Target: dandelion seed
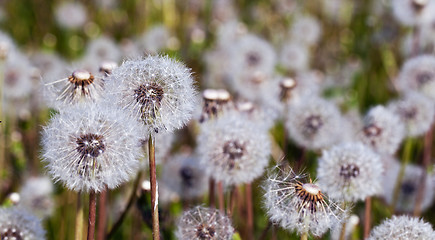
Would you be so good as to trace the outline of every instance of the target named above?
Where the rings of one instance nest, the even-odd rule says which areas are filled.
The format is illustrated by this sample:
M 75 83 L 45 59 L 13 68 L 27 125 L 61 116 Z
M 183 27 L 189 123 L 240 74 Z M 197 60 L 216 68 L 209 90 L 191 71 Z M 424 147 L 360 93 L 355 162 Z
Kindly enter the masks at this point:
M 196 91 L 193 85 L 193 79 L 189 70 L 182 64 L 171 59 L 166 56 L 148 56 L 142 59 L 125 61 L 120 67 L 115 69 L 107 80 L 107 84 L 106 88 L 109 95 L 108 99 L 115 102 L 121 107 L 125 109 L 129 112 L 137 119 L 143 121 L 151 134 L 163 131 L 170 131 L 183 127 L 191 118 L 196 102 Z
M 233 227 L 231 225 L 231 220 L 226 216 L 222 214 L 219 210 L 215 209 L 211 209 L 203 207 L 198 206 L 194 208 L 184 212 L 178 222 L 178 229 L 176 234 L 179 240 L 209 240 L 213 239 L 228 240 L 232 239 L 234 231 Z
M 428 131 L 433 122 L 435 111 L 434 105 L 430 99 L 420 94 L 413 92 L 408 92 L 402 99 L 391 102 L 388 106 L 388 108 L 397 114 L 402 120 L 405 124 L 408 136 L 413 137 L 422 135 Z
M 339 111 L 335 105 L 320 98 L 309 98 L 307 97 L 298 104 L 293 106 L 289 109 L 289 113 L 287 117 L 286 126 L 289 134 L 296 142 L 300 146 L 310 149 L 318 149 L 330 146 L 338 142 L 341 133 L 335 130 L 340 128 L 342 119 Z
M 36 217 L 24 210 L 16 207 L 12 207 L 8 208 L 0 208 L 0 236 L 2 240 L 14 240 L 24 239 L 41 240 L 45 239 L 45 232 L 42 227 L 41 222 Z
M 426 240 L 435 239 L 435 233 L 431 225 L 418 218 L 406 216 L 392 216 L 392 218 L 384 221 L 381 225 L 377 226 L 372 230 L 368 240 L 374 240 L 393 239 L 398 240 L 419 239 Z
M 94 104 L 83 104 L 85 105 L 74 106 L 54 117 L 48 126 L 44 129 L 42 141 L 43 145 L 43 157 L 49 172 L 56 181 L 61 181 L 67 188 L 78 191 L 94 191 L 98 192 L 104 189 L 106 185 L 111 190 L 131 178 L 138 165 L 138 160 L 142 155 L 139 138 L 143 136 L 140 125 L 134 120 L 129 118 L 127 114 L 119 110 L 108 107 L 101 107 Z
M 6 101 L 12 101 L 21 100 L 29 97 L 33 88 L 33 81 L 32 83 L 34 69 L 31 64 L 29 60 L 25 56 L 18 52 L 13 53 L 15 54 L 10 54 L 7 59 L 4 66 L 4 72 L 3 89 L 4 97 Z
M 324 150 L 322 156 L 319 160 L 319 165 L 317 169 L 317 174 L 318 180 L 324 192 L 328 194 L 330 198 L 349 202 L 353 202 L 363 200 L 368 197 L 381 193 L 382 189 L 382 180 L 383 166 L 379 155 L 374 152 L 369 148 L 360 143 L 345 143 L 335 146 L 328 150 Z
M 301 235 L 310 233 L 319 237 L 344 217 L 344 211 L 339 208 L 337 204 L 327 199 L 326 195 L 323 194 L 321 188 L 315 183 L 311 181 L 306 181 L 306 175 L 298 175 L 291 170 L 287 172 L 277 167 L 276 171 L 269 173 L 267 180 L 264 182 L 263 187 L 265 191 L 264 202 L 267 213 L 271 221 L 279 223 L 281 227 L 291 231 L 295 231 Z
M 404 137 L 405 131 L 403 123 L 397 115 L 390 111 L 386 108 L 382 106 L 376 106 L 369 110 L 364 119 L 364 125 L 362 130 L 360 134 L 360 138 L 362 142 L 371 146 L 377 151 L 381 153 L 391 154 L 395 153 Z
M 99 66 L 99 70 L 97 70 L 105 76 L 109 76 L 116 67 L 118 67 L 118 64 L 116 62 L 110 61 L 103 61 Z
M 226 184 L 233 185 L 250 182 L 261 175 L 264 171 L 264 169 L 268 163 L 270 152 L 270 140 L 265 129 L 259 126 L 236 112 L 232 111 L 221 116 L 214 121 L 210 121 L 202 125 L 202 131 L 198 138 L 198 149 L 201 163 L 205 168 L 206 173 L 211 176 L 217 181 L 221 181 Z

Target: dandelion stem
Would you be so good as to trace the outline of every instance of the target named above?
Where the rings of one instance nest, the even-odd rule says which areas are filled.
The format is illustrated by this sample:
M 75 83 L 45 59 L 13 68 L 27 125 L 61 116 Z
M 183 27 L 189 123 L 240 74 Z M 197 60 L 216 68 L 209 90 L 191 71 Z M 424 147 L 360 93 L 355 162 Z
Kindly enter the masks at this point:
M 77 195 L 77 207 L 76 211 L 75 230 L 75 240 L 81 240 L 83 236 L 83 218 L 84 214 L 83 211 L 82 196 L 81 192 L 78 192 Z
M 224 203 L 224 195 L 222 182 L 218 182 L 217 187 L 218 194 L 218 198 L 219 210 L 224 213 L 225 208 Z
M 432 154 L 431 150 L 433 139 L 433 124 L 430 129 L 426 134 L 424 140 L 424 146 L 423 165 L 423 169 L 422 174 L 420 179 L 420 183 L 417 192 L 415 207 L 413 213 L 414 216 L 420 216 L 421 214 L 421 206 L 423 201 L 425 189 L 426 187 L 427 173 L 427 169 L 430 163 Z
M 105 230 L 106 232 L 106 209 L 107 191 L 107 187 L 105 187 L 105 188 L 99 195 L 99 203 L 98 221 L 97 236 L 97 240 L 104 240 L 105 234 L 106 236 Z
M 259 239 L 260 240 L 265 240 L 267 236 L 267 234 L 269 230 L 272 226 L 272 222 L 269 221 L 267 226 L 266 227 L 263 231 Z
M 308 235 L 306 231 L 305 233 L 302 234 L 300 239 L 303 240 L 307 240 L 308 239 Z
M 248 240 L 253 239 L 253 229 L 254 217 L 252 199 L 252 187 L 251 183 L 247 183 L 245 186 L 245 191 L 247 215 L 247 233 L 246 237 Z
M 405 144 L 405 146 L 401 167 L 398 175 L 396 181 L 393 194 L 393 201 L 390 207 L 392 215 L 393 215 L 397 204 L 400 192 L 400 188 L 405 172 L 406 166 L 407 166 L 409 162 L 411 157 L 412 147 L 413 143 L 411 139 L 408 139 Z
M 346 221 L 347 223 L 346 219 L 344 222 L 343 220 L 342 228 L 340 234 L 340 238 L 338 239 L 342 240 L 345 240 L 346 226 Z
M 413 29 L 412 42 L 412 56 L 417 56 L 419 54 L 420 48 L 420 36 L 419 38 L 420 33 L 420 29 L 417 24 Z
M 209 184 L 209 203 L 211 208 L 215 208 L 216 207 L 215 202 L 215 183 L 214 179 L 210 177 Z
M 367 197 L 365 201 L 365 208 L 364 225 L 364 239 L 367 239 L 369 235 L 370 231 L 371 213 L 371 197 Z
M 136 192 L 138 188 L 140 181 L 142 173 L 143 172 L 139 171 L 134 183 L 132 192 L 129 198 L 128 204 L 122 213 L 109 232 L 106 238 L 107 239 L 111 239 L 117 230 L 121 225 L 127 214 L 129 210 L 133 205 L 137 197 Z
M 160 238 L 159 221 L 158 204 L 157 183 L 156 174 L 155 153 L 155 137 L 151 135 L 150 135 L 148 143 L 149 143 L 149 166 L 150 172 L 151 192 L 152 224 L 153 239 L 155 240 L 159 240 Z
M 0 173 L 0 179 L 4 180 L 3 179 L 4 175 L 7 173 L 5 165 L 5 150 L 6 148 L 5 143 L 6 143 L 5 138 L 5 118 L 3 112 L 3 100 L 4 102 L 3 92 L 4 86 L 3 88 L 4 82 L 4 60 L 0 60 L 0 122 Z
M 95 229 L 96 211 L 96 195 L 95 191 L 91 191 L 89 197 L 89 208 L 88 225 L 88 229 L 87 240 L 93 240 L 94 238 Z

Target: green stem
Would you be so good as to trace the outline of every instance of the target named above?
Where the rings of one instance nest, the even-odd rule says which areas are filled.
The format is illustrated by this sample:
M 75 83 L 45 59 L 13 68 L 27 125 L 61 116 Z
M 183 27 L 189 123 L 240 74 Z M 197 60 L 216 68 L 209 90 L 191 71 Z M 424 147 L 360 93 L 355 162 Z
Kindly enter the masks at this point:
M 75 240 L 81 240 L 83 236 L 83 216 L 84 218 L 82 198 L 81 192 L 78 192 L 77 197 L 77 208 L 76 212 L 75 229 Z
M 151 135 L 150 135 L 148 143 L 149 143 L 149 168 L 150 172 L 151 192 L 152 224 L 153 240 L 159 240 L 160 238 L 159 222 L 158 205 L 157 183 L 156 174 L 155 153 L 155 137 Z
M 308 233 L 306 232 L 302 234 L 300 239 L 303 240 L 307 240 L 308 238 Z

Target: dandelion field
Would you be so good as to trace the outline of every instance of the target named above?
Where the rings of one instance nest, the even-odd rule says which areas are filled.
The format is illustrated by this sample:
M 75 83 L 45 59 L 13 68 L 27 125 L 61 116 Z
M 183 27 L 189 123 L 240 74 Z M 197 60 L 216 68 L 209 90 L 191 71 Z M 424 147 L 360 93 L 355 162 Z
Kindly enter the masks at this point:
M 246 239 L 435 239 L 434 218 L 435 177 L 433 161 L 435 98 L 435 0 L 383 0 L 379 1 L 325 0 L 300 1 L 294 0 L 185 0 L 122 1 L 110 0 L 75 1 L 65 0 L 16 0 L 0 2 L 0 240 L 21 239 Z

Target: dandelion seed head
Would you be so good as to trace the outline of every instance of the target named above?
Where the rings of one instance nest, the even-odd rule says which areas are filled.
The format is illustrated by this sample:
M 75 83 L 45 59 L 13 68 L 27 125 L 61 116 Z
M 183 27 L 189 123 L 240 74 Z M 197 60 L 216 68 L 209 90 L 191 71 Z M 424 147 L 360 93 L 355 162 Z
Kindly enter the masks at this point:
M 397 80 L 398 86 L 400 91 L 405 92 L 411 90 L 417 91 L 430 98 L 435 100 L 435 56 L 429 55 L 420 55 L 407 60 L 402 67 Z
M 106 88 L 108 93 L 108 99 L 113 99 L 121 108 L 125 109 L 129 112 L 137 119 L 143 122 L 148 129 L 149 133 L 154 134 L 163 131 L 167 131 L 171 132 L 184 126 L 190 120 L 197 101 L 196 92 L 190 70 L 181 63 L 175 61 L 166 56 L 147 56 L 143 58 L 135 60 L 127 60 L 122 65 L 115 69 L 107 80 Z
M 364 143 L 373 147 L 377 152 L 389 154 L 394 154 L 397 150 L 404 137 L 405 133 L 405 128 L 403 123 L 397 115 L 381 105 L 371 108 L 364 118 L 364 125 L 362 130 L 360 134 L 360 140 Z
M 423 169 L 419 166 L 412 164 L 408 164 L 405 169 L 405 171 L 399 187 L 399 193 L 397 201 L 395 208 L 398 211 L 411 213 L 414 209 L 420 183 L 421 176 L 423 173 Z M 399 162 L 396 160 L 390 162 L 385 174 L 383 182 L 383 196 L 388 205 L 394 203 L 394 193 L 395 185 L 397 181 L 401 166 Z M 429 176 L 425 182 L 427 191 L 425 191 L 423 195 L 423 199 L 421 205 L 421 210 L 424 211 L 428 209 L 432 205 L 435 195 L 432 190 L 435 186 L 432 178 Z
M 298 104 L 290 106 L 287 118 L 286 125 L 289 135 L 295 140 L 298 145 L 311 149 L 318 149 L 330 146 L 339 140 L 339 133 L 335 130 L 339 128 L 342 119 L 340 113 L 335 105 L 322 99 L 316 97 L 312 98 L 307 97 Z
M 330 198 L 339 200 L 343 199 L 349 202 L 355 202 L 377 194 L 380 194 L 382 190 L 382 182 L 383 166 L 379 155 L 361 143 L 343 143 L 326 150 L 324 150 L 322 156 L 319 160 L 319 165 L 317 169 L 317 174 L 318 180 L 324 192 L 328 194 Z
M 413 137 L 419 136 L 423 134 L 428 131 L 433 122 L 435 111 L 434 105 L 430 99 L 418 93 L 412 92 L 408 92 L 404 97 L 398 100 L 392 102 L 388 105 L 388 109 L 389 109 L 397 114 L 405 124 L 406 132 L 408 136 Z
M 42 139 L 43 151 L 43 157 L 48 169 L 54 180 L 62 182 L 67 188 L 77 191 L 94 191 L 98 192 L 104 189 L 106 185 L 111 190 L 131 178 L 138 165 L 138 160 L 141 155 L 140 139 L 144 132 L 138 122 L 131 118 L 123 111 L 110 107 L 100 106 L 90 103 L 71 107 L 52 118 L 50 123 L 44 130 Z
M 344 211 L 337 207 L 336 203 L 331 201 L 323 194 L 321 189 L 317 183 L 311 181 L 307 182 L 306 175 L 298 175 L 291 170 L 283 170 L 277 167 L 274 171 L 270 172 L 267 179 L 263 185 L 265 192 L 265 198 L 264 202 L 267 213 L 271 221 L 279 223 L 281 227 L 291 231 L 295 231 L 300 234 L 310 233 L 316 236 L 321 236 L 336 223 L 341 221 Z
M 191 154 L 180 154 L 172 157 L 164 164 L 162 174 L 161 183 L 174 192 L 183 199 L 191 199 L 203 195 L 206 190 L 208 186 L 205 182 L 207 182 L 207 176 L 204 171 L 204 167 L 198 163 L 199 161 L 196 156 L 192 156 Z
M 281 51 L 280 50 L 279 62 L 285 69 L 290 70 L 296 72 L 302 72 L 308 70 L 310 58 L 309 60 L 310 55 L 308 47 L 300 43 L 293 40 L 291 40 L 283 44 Z
M 397 20 L 402 24 L 408 26 L 412 26 L 419 25 L 431 22 L 434 19 L 432 13 L 435 6 L 432 1 L 424 0 L 393 0 L 392 3 L 392 7 L 393 13 Z
M 16 207 L 4 208 L 0 208 L 0 235 L 1 239 L 7 240 L 11 239 L 19 240 L 23 239 L 24 240 L 30 239 L 35 240 L 41 240 L 45 239 L 45 232 L 42 227 L 41 221 L 36 217 L 23 209 Z
M 219 210 L 215 209 L 211 209 L 199 206 L 198 206 L 184 212 L 180 219 L 178 221 L 177 238 L 183 240 L 206 240 L 217 239 L 228 240 L 232 239 L 234 229 L 231 225 L 231 220 L 226 215 L 222 214 Z
M 207 122 L 201 126 L 201 133 L 198 137 L 198 148 L 201 164 L 205 167 L 205 171 L 217 181 L 221 181 L 228 185 L 235 185 L 250 182 L 261 175 L 264 171 L 269 159 L 270 149 L 270 140 L 265 129 L 260 126 L 239 113 L 234 111 L 230 111 L 221 116 L 214 121 Z
M 51 180 L 47 177 L 33 177 L 28 179 L 27 179 L 20 191 L 20 195 L 22 196 L 22 200 L 20 202 L 20 206 L 28 210 L 33 213 L 37 216 L 43 218 L 50 216 L 53 212 L 54 208 L 54 201 L 52 196 L 53 192 L 53 185 Z
M 392 216 L 392 218 L 384 220 L 381 224 L 373 228 L 368 239 L 369 240 L 394 239 L 400 240 L 417 239 L 434 239 L 435 233 L 432 227 L 429 223 L 425 222 L 421 219 L 415 217 L 403 216 Z
M 300 43 L 305 44 L 309 46 L 311 46 L 317 43 L 320 38 L 322 31 L 320 24 L 317 19 L 311 16 L 305 15 L 307 16 L 299 16 L 295 17 L 290 32 L 290 34 L 294 40 Z
M 113 70 L 117 67 L 118 67 L 118 64 L 116 62 L 112 61 L 104 61 L 99 64 L 99 69 L 98 71 L 106 76 L 106 77 L 111 74 Z
M 66 1 L 56 6 L 54 11 L 56 21 L 59 25 L 59 26 L 63 27 L 67 29 L 76 29 L 82 27 L 87 21 L 87 14 L 85 6 L 78 2 Z

